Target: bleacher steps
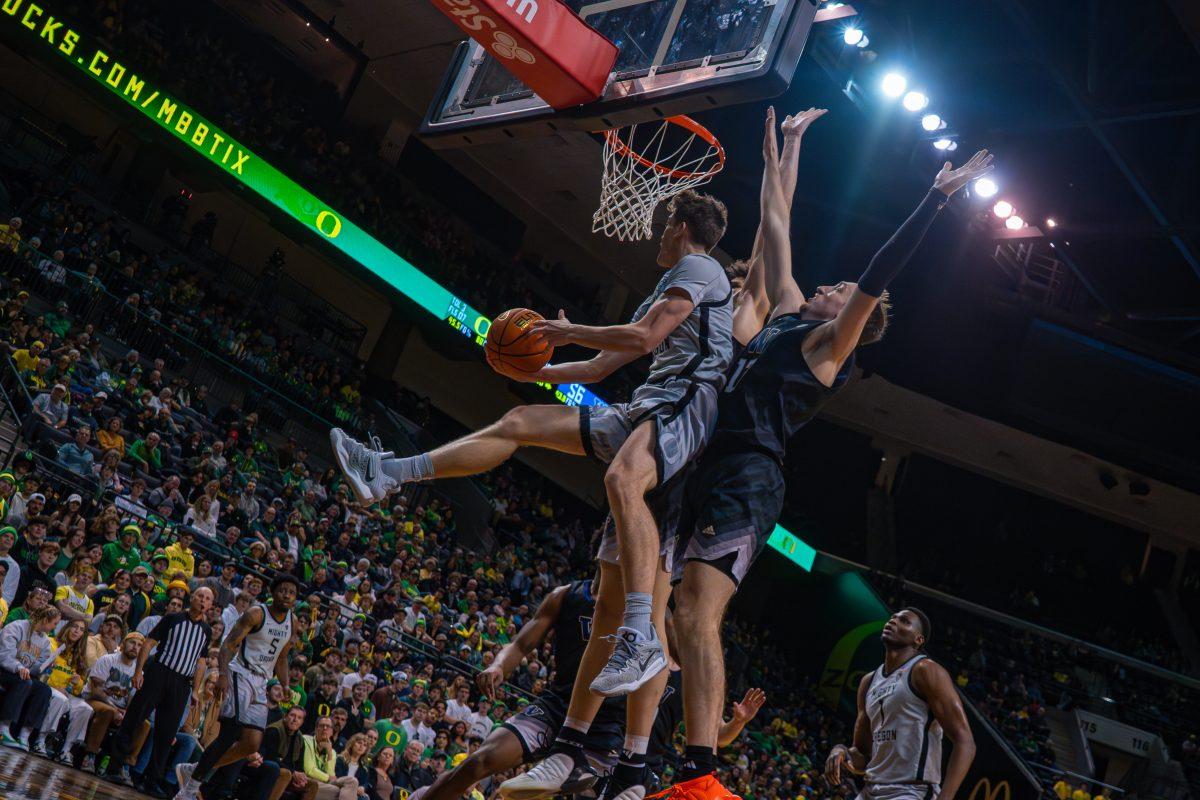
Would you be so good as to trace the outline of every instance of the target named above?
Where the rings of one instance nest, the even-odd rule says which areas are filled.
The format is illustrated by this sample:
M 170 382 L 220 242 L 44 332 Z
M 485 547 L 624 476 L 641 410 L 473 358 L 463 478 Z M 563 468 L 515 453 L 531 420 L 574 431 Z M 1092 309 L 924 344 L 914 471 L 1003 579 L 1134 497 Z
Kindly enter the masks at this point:
M 1044 720 L 1050 732 L 1050 741 L 1058 767 L 1080 775 L 1091 775 L 1092 771 L 1085 753 L 1081 753 L 1077 743 L 1077 724 L 1074 713 L 1051 707 L 1046 709 Z

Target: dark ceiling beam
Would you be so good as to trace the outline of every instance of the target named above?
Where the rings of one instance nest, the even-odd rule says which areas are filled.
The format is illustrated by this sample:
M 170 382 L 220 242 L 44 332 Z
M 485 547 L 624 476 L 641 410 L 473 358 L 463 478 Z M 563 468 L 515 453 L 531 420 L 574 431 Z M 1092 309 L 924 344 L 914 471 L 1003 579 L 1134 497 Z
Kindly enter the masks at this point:
M 1159 204 L 1104 129 L 1092 115 L 1078 87 L 1060 68 L 1052 56 L 1054 49 L 1046 40 L 1043 33 L 1034 22 L 1020 0 L 1004 0 L 999 4 L 1013 20 L 1026 40 L 1035 44 L 1047 72 L 1059 88 L 1084 127 L 1089 130 L 1148 210 L 1156 223 L 1165 228 L 1171 224 Z M 1172 234 L 1169 239 L 1198 277 L 1200 277 L 1200 261 L 1180 235 Z
M 1200 5 L 1193 0 L 1167 0 L 1167 4 L 1179 20 L 1186 34 L 1199 54 L 1200 52 Z
M 1092 118 L 1090 122 L 1102 127 L 1107 127 L 1124 124 L 1170 118 L 1200 116 L 1200 103 L 1190 103 L 1165 108 L 1160 105 L 1140 111 L 1131 110 L 1110 116 Z M 1089 126 L 1089 120 L 1073 117 L 1065 119 L 1035 120 L 989 129 L 987 133 L 1002 134 L 1017 134 L 1082 128 Z

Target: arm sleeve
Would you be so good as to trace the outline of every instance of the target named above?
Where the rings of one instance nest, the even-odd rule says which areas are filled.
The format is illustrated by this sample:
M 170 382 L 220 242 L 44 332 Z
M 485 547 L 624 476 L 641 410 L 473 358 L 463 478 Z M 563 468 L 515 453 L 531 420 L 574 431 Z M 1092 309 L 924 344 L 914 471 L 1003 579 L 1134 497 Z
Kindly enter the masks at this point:
M 930 190 L 918 207 L 874 256 L 858 283 L 859 290 L 872 297 L 880 297 L 889 284 L 904 267 L 919 245 L 937 213 L 950 198 L 936 188 Z
M 724 275 L 723 269 L 714 258 L 704 255 L 693 254 L 684 257 L 679 263 L 670 270 L 667 278 L 662 287 L 662 294 L 673 289 L 684 293 L 696 305 L 711 299 L 708 295 L 719 287 L 721 279 Z

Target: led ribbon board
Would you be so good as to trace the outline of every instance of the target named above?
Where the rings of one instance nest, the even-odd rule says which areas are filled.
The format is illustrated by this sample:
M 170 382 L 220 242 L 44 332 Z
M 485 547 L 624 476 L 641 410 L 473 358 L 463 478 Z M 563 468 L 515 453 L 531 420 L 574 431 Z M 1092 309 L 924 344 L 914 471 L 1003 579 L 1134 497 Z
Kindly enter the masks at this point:
M 281 210 L 417 304 L 481 347 L 491 320 L 302 187 L 186 105 L 143 78 L 53 14 L 46 5 L 28 0 L 0 0 L 0 24 L 19 28 L 24 37 L 36 39 L 44 51 L 54 51 L 183 144 Z M 778 525 L 769 540 L 769 545 L 806 570 L 810 571 L 817 551 Z M 540 385 L 552 392 L 557 400 L 567 405 L 605 405 L 604 401 L 581 384 Z
M 195 153 L 261 196 L 423 308 L 482 347 L 490 320 L 352 222 L 179 100 L 134 72 L 132 68 L 54 15 L 47 6 L 28 0 L 1 0 L 0 17 L 6 26 L 19 28 L 19 32 L 72 63 L 96 83 L 123 100 Z M 540 384 L 567 405 L 605 405 L 599 397 L 580 384 L 551 386 Z

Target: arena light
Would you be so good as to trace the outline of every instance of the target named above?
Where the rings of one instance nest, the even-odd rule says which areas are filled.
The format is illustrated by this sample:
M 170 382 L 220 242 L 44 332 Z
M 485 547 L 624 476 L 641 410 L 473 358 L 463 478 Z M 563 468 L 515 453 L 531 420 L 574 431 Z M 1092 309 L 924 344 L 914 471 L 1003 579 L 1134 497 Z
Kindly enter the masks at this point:
M 865 35 L 863 31 L 859 28 L 851 26 L 844 29 L 843 38 L 846 45 L 857 46 L 863 40 Z
M 999 189 L 997 185 L 991 178 L 980 178 L 975 182 L 974 187 L 976 194 L 984 198 L 989 198 L 995 195 Z
M 907 87 L 907 79 L 902 75 L 896 72 L 892 72 L 885 75 L 882 82 L 881 87 L 884 94 L 893 98 L 898 98 L 903 95 Z
M 939 115 L 935 114 L 928 114 L 922 117 L 921 122 L 922 128 L 926 131 L 933 132 L 945 127 L 945 123 Z
M 996 203 L 993 207 L 993 213 L 998 217 L 1002 219 L 1009 218 L 1014 212 L 1014 207 L 1008 201 L 1002 200 Z
M 1051 218 L 1047 218 L 1045 223 L 1048 228 L 1052 228 L 1057 227 L 1058 224 L 1055 219 Z
M 943 151 L 950 149 L 953 142 L 947 138 L 941 138 L 933 142 L 933 147 L 938 150 Z
M 917 91 L 910 91 L 904 95 L 902 102 L 905 109 L 914 112 L 924 109 L 929 103 L 929 99 L 924 93 Z
M 870 39 L 864 35 L 858 42 L 856 46 L 860 49 L 866 49 L 870 44 Z M 864 56 L 868 55 L 870 53 L 864 53 Z M 874 57 L 873 52 L 871 55 L 872 59 Z
M 1025 227 L 1025 222 L 1021 217 L 1014 214 L 1015 215 L 1010 216 L 1005 220 L 1005 224 L 1008 229 L 1017 230 Z
M 92 83 L 126 102 L 178 143 L 253 191 L 313 233 L 481 348 L 491 320 L 337 211 L 160 86 L 137 73 L 102 44 L 72 26 L 52 8 L 20 0 L 4 0 L 0 23 L 46 54 L 56 53 L 88 77 Z M 604 405 L 604 401 L 580 384 L 561 385 L 539 384 L 566 405 Z

